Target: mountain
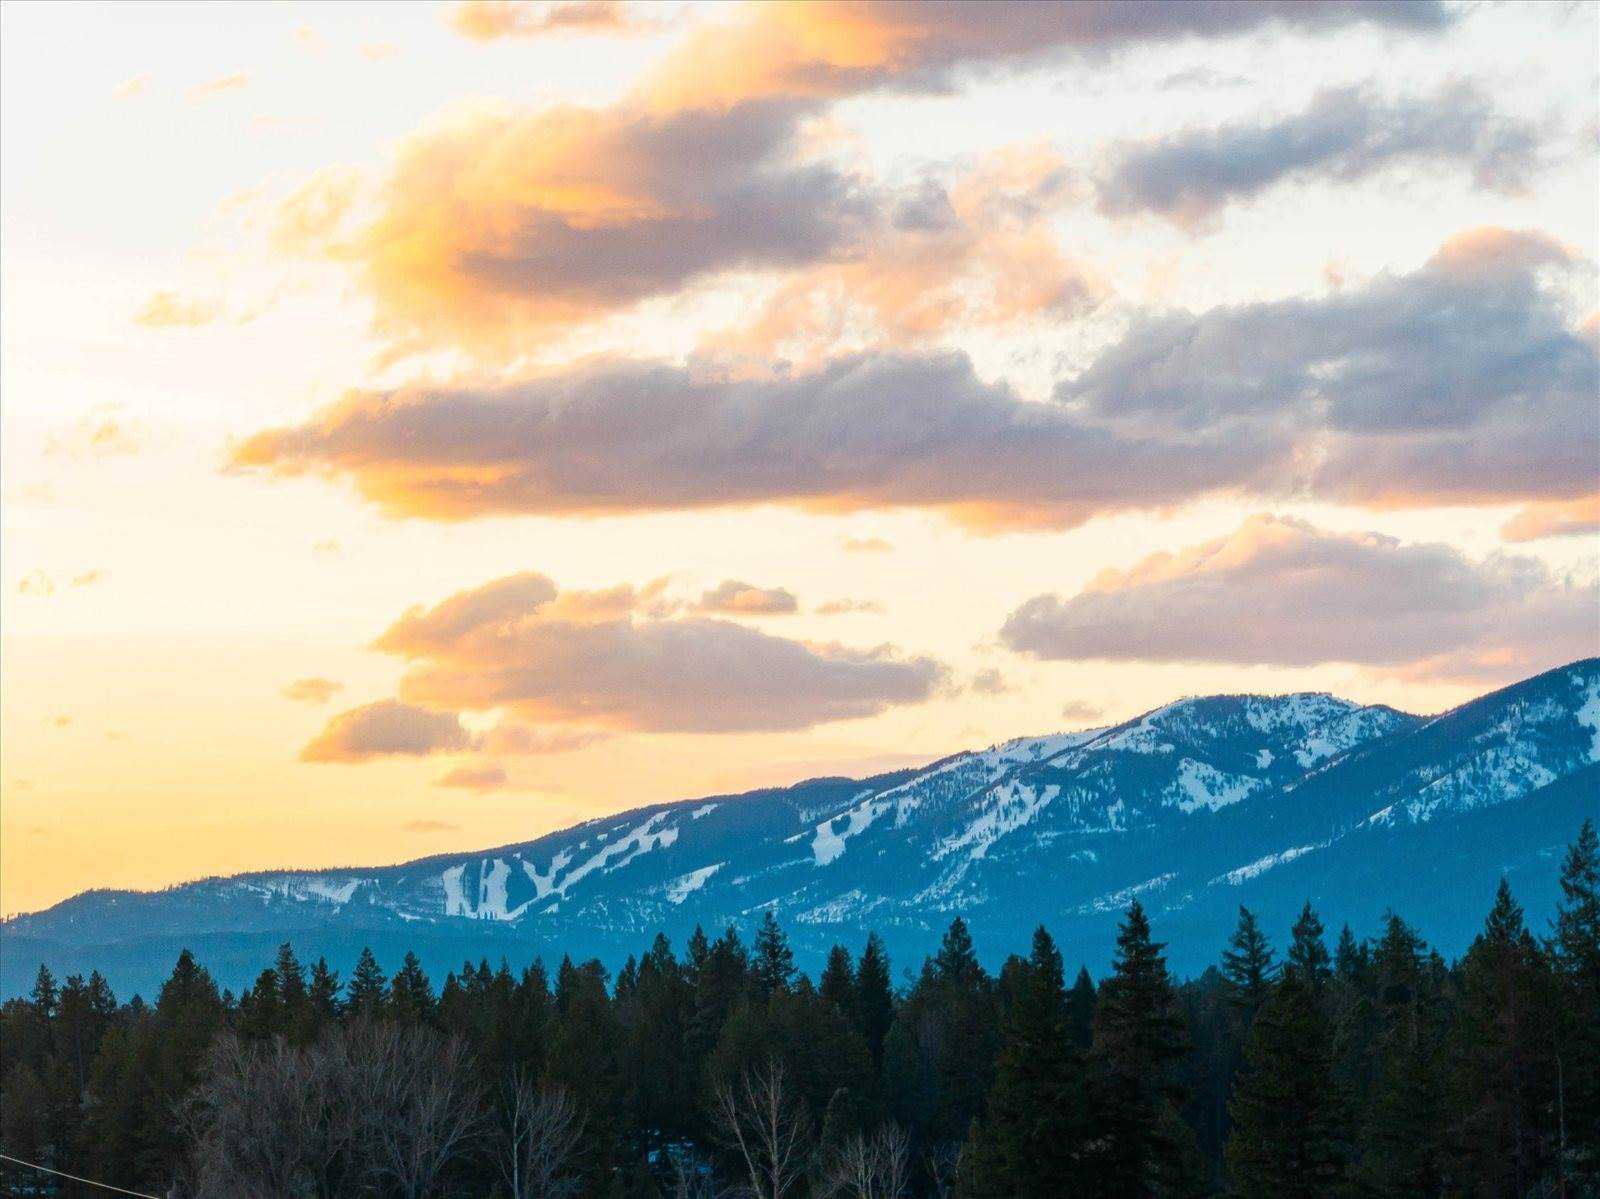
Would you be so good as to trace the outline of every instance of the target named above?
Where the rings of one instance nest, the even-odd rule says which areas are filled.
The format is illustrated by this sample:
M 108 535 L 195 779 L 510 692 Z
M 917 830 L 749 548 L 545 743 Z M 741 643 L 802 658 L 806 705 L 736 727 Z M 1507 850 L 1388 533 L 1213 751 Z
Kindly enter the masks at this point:
M 914 966 L 959 913 L 991 962 L 1025 946 L 1033 926 L 1046 922 L 1073 963 L 1105 966 L 1121 909 L 1139 896 L 1182 974 L 1213 962 L 1244 903 L 1282 940 L 1300 905 L 1309 898 L 1332 931 L 1345 922 L 1365 934 L 1393 907 L 1449 954 L 1463 950 L 1488 908 L 1497 879 L 1506 874 L 1536 920 L 1554 904 L 1560 855 L 1585 817 L 1600 817 L 1600 658 L 1541 674 L 1430 719 L 1321 694 L 1191 697 L 1112 727 L 1022 739 L 861 781 L 830 777 L 779 789 L 655 805 L 581 824 L 525 843 L 377 868 L 259 873 L 202 880 L 156 893 L 94 890 L 0 926 L 0 992 L 21 992 L 42 960 L 58 973 L 99 967 L 121 992 L 151 992 L 186 945 L 235 989 L 253 977 L 283 939 L 346 970 L 365 943 L 390 967 L 411 947 L 437 977 L 466 958 L 600 957 L 615 965 L 663 929 L 679 946 L 695 925 L 748 927 L 772 906 L 809 966 L 836 940 L 858 948 L 868 928 L 882 933 L 899 968 Z

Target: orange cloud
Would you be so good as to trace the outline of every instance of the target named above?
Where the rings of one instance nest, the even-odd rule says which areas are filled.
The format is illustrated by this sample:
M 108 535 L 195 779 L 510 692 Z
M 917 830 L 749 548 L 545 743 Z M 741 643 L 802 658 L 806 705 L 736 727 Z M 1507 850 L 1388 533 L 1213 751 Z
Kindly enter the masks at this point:
M 285 698 L 298 702 L 319 704 L 328 702 L 336 692 L 342 690 L 342 683 L 320 677 L 309 677 L 292 681 L 281 689 L 281 693 Z
M 668 619 L 628 611 L 600 619 L 587 602 L 565 609 L 540 575 L 512 576 L 448 598 L 432 608 L 410 610 L 373 644 L 412 663 L 400 686 L 401 702 L 388 704 L 372 723 L 392 741 L 458 749 L 470 743 L 453 737 L 460 724 L 433 714 L 447 710 L 506 710 L 539 726 L 602 731 L 717 732 L 800 729 L 823 723 L 872 715 L 892 706 L 924 702 L 944 677 L 944 668 L 930 658 L 905 658 L 886 646 L 870 650 L 804 643 L 767 634 L 746 625 L 700 617 Z M 505 725 L 480 740 L 492 752 L 557 752 L 578 746 Z M 325 736 L 335 747 L 367 743 L 331 726 Z M 398 723 L 410 737 L 388 734 Z M 424 749 L 394 749 L 380 752 L 429 752 Z M 591 597 L 614 592 L 575 593 Z
M 351 763 L 365 761 L 376 756 L 422 756 L 438 752 L 464 751 L 471 748 L 471 738 L 454 713 L 434 711 L 393 700 L 384 700 L 346 711 L 331 719 L 321 733 L 304 747 L 300 755 L 302 761 L 320 763 Z
M 150 83 L 150 75 L 146 73 L 133 76 L 116 87 L 113 92 L 113 96 L 117 99 L 130 99 L 144 93 Z
M 157 329 L 201 327 L 217 320 L 223 315 L 220 305 L 210 302 L 190 300 L 173 291 L 158 291 L 134 315 L 135 322 L 144 327 Z
M 191 102 L 203 100 L 216 96 L 245 89 L 250 85 L 251 77 L 250 72 L 238 72 L 211 80 L 190 89 L 188 97 Z
M 496 763 L 482 766 L 465 765 L 454 767 L 433 781 L 433 786 L 480 791 L 496 790 L 504 787 L 508 779 L 505 769 Z
M 1409 544 L 1375 533 L 1334 533 L 1293 518 L 1257 514 L 1231 534 L 1169 553 L 1152 554 L 1126 570 L 1105 569 L 1074 596 L 1035 595 L 1010 614 L 999 636 L 1015 652 L 1050 660 L 1125 660 L 1290 665 L 1345 662 L 1369 666 L 1387 675 L 1413 679 L 1477 681 L 1513 678 L 1596 653 L 1600 638 L 1595 621 L 1600 585 L 1557 577 L 1536 559 L 1494 556 L 1476 563 L 1448 544 Z
M 449 22 L 455 32 L 471 40 L 490 41 L 506 38 L 527 38 L 567 33 L 627 33 L 655 27 L 634 17 L 620 0 L 463 0 L 451 10 Z
M 593 320 L 733 271 L 787 271 L 822 265 L 841 268 L 808 289 L 856 288 L 861 305 L 906 337 L 943 325 L 971 303 L 986 321 L 1080 305 L 1092 290 L 1037 220 L 993 222 L 997 209 L 979 204 L 983 221 L 965 234 L 897 233 L 890 218 L 902 197 L 854 172 L 802 153 L 801 127 L 843 97 L 886 86 L 937 90 L 964 67 L 1030 64 L 1052 53 L 1239 33 L 1272 24 L 1319 28 L 1345 21 L 1431 26 L 1449 19 L 1441 6 L 1280 3 L 1241 5 L 970 3 L 815 2 L 740 5 L 730 19 L 694 29 L 641 86 L 610 107 L 480 110 L 436 123 L 405 140 L 377 199 L 378 215 L 357 234 L 320 249 L 349 265 L 374 304 L 374 326 L 395 356 L 441 347 L 502 356 L 553 330 Z M 489 37 L 614 13 L 614 7 L 567 3 L 540 8 L 502 3 L 457 8 L 454 19 L 474 36 Z M 808 298 L 779 293 L 770 318 L 779 325 L 815 320 Z M 967 299 L 942 257 L 953 254 L 959 278 L 976 277 L 975 299 Z M 881 248 L 888 260 L 862 272 L 844 268 Z
M 729 579 L 703 594 L 695 609 L 702 612 L 741 615 L 773 615 L 792 614 L 799 610 L 795 595 L 784 588 L 760 588 L 738 580 Z
M 1503 540 L 1510 542 L 1522 542 L 1552 537 L 1594 533 L 1600 530 L 1600 493 L 1569 501 L 1554 501 L 1531 505 L 1521 510 L 1502 526 L 1501 533 Z

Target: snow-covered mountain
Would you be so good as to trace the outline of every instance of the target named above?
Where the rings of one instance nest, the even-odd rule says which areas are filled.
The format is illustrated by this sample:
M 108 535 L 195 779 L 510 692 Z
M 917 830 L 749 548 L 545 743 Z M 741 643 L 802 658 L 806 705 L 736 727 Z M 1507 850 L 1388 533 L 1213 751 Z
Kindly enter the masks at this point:
M 817 779 L 793 787 L 651 806 L 500 848 L 369 869 L 262 873 L 206 880 L 155 893 L 92 891 L 0 927 L 4 993 L 21 990 L 41 959 L 59 970 L 99 967 L 124 989 L 149 989 L 186 944 L 233 986 L 249 979 L 281 939 L 345 967 L 364 943 L 391 961 L 410 946 L 436 971 L 482 955 L 519 962 L 565 952 L 617 962 L 663 929 L 679 943 L 694 926 L 750 925 L 764 908 L 774 907 L 806 960 L 838 940 L 857 947 L 869 928 L 879 930 L 902 966 L 921 959 L 956 913 L 971 923 L 981 951 L 995 958 L 1022 947 L 1035 924 L 1049 924 L 1071 959 L 1104 965 L 1118 912 L 1136 895 L 1147 905 L 1180 970 L 1198 970 L 1218 952 L 1242 902 L 1281 936 L 1303 901 L 1316 903 L 1328 925 L 1372 929 L 1386 907 L 1401 911 L 1449 953 L 1461 949 L 1487 909 L 1497 877 L 1508 873 L 1535 917 L 1552 903 L 1560 853 L 1585 816 L 1600 816 L 1600 659 L 1550 671 L 1431 719 L 1315 694 L 1186 698 L 1118 726 L 1018 740 L 872 779 Z

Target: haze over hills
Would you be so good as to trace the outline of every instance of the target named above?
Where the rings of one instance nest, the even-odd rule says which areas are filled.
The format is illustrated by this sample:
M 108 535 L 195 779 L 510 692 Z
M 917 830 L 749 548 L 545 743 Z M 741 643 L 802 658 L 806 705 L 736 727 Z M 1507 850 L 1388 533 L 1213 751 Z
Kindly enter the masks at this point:
M 957 913 L 969 921 L 981 953 L 995 960 L 1023 946 L 1036 923 L 1049 925 L 1069 961 L 1100 969 L 1109 957 L 1118 913 L 1137 895 L 1150 911 L 1158 936 L 1174 940 L 1178 972 L 1200 971 L 1221 948 L 1242 903 L 1257 912 L 1279 941 L 1307 898 L 1335 931 L 1345 921 L 1364 934 L 1392 907 L 1452 955 L 1466 947 L 1504 874 L 1531 912 L 1550 910 L 1561 852 L 1586 817 L 1600 817 L 1600 659 L 1586 659 L 1529 679 L 1430 719 L 1315 693 L 1187 698 L 1111 727 L 1022 739 L 869 779 L 817 779 L 786 788 L 654 805 L 499 848 L 368 869 L 267 872 L 204 880 L 158 892 L 89 891 L 44 911 L 12 918 L 0 930 L 0 981 L 7 996 L 24 990 L 41 960 L 59 974 L 98 967 L 121 994 L 151 991 L 185 945 L 237 990 L 284 939 L 346 971 L 364 943 L 389 967 L 410 947 L 437 976 L 466 958 L 601 957 L 614 967 L 662 930 L 680 945 L 694 927 L 751 926 L 765 908 L 774 908 L 807 966 L 838 941 L 857 947 L 871 928 L 885 937 L 897 968 L 914 967 Z

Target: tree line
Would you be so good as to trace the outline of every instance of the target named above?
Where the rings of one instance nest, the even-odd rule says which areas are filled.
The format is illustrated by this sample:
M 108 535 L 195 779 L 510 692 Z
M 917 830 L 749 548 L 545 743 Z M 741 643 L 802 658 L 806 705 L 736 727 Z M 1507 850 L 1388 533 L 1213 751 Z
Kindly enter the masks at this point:
M 1588 821 L 1563 858 L 1560 900 L 1547 932 L 1534 932 L 1504 881 L 1471 948 L 1448 964 L 1397 914 L 1365 941 L 1345 927 L 1332 942 L 1308 903 L 1279 948 L 1247 909 L 1215 966 L 1186 983 L 1173 980 L 1146 911 L 1134 901 L 1121 921 L 1111 973 L 1097 982 L 1081 968 L 1069 984 L 1061 951 L 1044 927 L 994 975 L 982 967 L 963 920 L 953 920 L 938 951 L 896 985 L 882 940 L 870 934 L 857 955 L 835 946 L 816 980 L 797 970 L 784 931 L 768 911 L 747 946 L 733 927 L 713 939 L 698 929 L 679 956 L 663 936 L 612 976 L 596 961 L 524 968 L 466 962 L 435 986 L 411 954 L 391 977 L 364 951 L 345 981 L 322 959 L 305 969 L 290 945 L 236 998 L 185 951 L 154 1001 L 118 1003 L 99 973 L 58 982 L 42 967 L 31 995 L 0 1007 L 0 1153 L 154 1195 L 237 1196 L 756 1197 L 760 1199 L 1118 1196 L 1358 1197 L 1600 1195 L 1600 839 Z M 7 1194 L 101 1194 L 2 1162 Z

